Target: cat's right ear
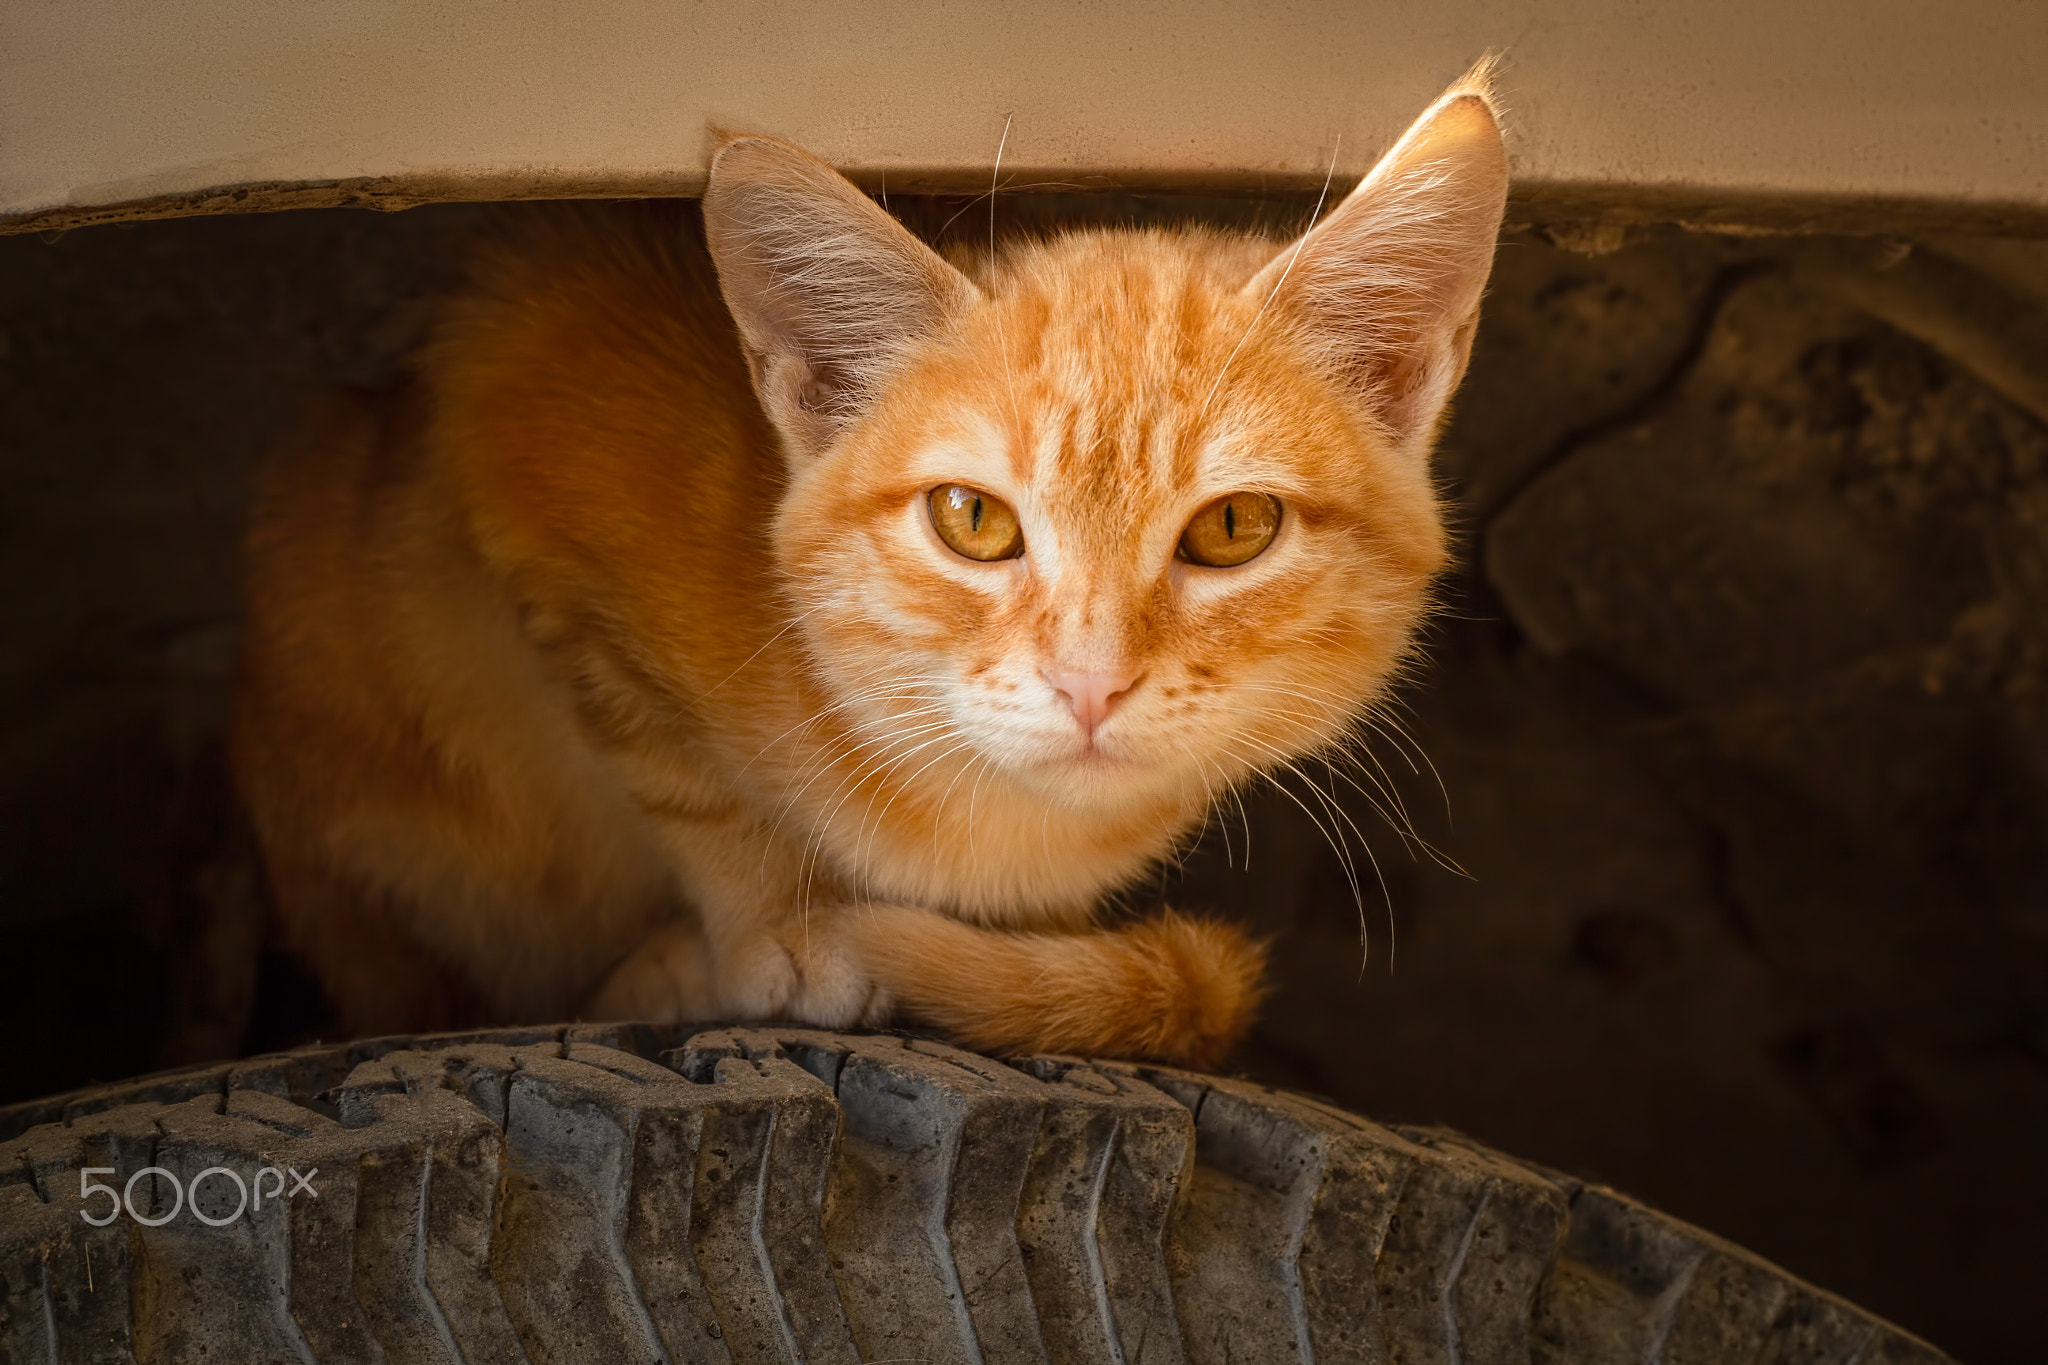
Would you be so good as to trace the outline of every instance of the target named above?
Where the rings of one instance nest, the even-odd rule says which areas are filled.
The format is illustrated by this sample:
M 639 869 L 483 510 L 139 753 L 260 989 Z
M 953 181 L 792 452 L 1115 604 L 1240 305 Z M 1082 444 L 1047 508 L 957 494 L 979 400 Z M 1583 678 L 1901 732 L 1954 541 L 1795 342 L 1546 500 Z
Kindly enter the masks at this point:
M 760 399 L 795 461 L 817 454 L 874 399 L 903 350 L 977 299 L 976 287 L 832 168 L 796 147 L 769 138 L 745 137 L 725 144 L 713 162 L 703 205 L 707 237 L 726 303 L 735 319 Z
M 1445 93 L 1403 136 L 1359 186 L 1320 223 L 1275 258 L 1246 285 L 1246 296 L 1293 311 L 1332 366 L 1358 392 L 1398 449 L 1414 460 L 1423 460 L 1467 363 L 1505 206 L 1509 172 L 1490 87 L 1490 58 Z

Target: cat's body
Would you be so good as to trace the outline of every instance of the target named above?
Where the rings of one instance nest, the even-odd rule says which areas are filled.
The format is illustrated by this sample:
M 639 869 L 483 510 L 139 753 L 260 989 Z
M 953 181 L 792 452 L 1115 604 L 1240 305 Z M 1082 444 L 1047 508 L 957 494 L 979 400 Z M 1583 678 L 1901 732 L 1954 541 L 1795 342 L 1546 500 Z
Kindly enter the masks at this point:
M 485 250 L 402 397 L 325 408 L 278 463 L 256 519 L 235 744 L 237 769 L 263 839 L 288 943 L 312 963 L 353 1029 L 374 1030 L 564 1016 L 792 1017 L 826 1025 L 918 1018 L 982 1044 L 1211 1058 L 1242 1029 L 1256 994 L 1259 953 L 1233 931 L 1168 916 L 1113 930 L 1091 926 L 1098 902 L 1169 852 L 1231 783 L 1338 738 L 1404 655 L 1444 546 L 1423 456 L 1466 351 L 1504 183 L 1491 114 L 1469 93 L 1431 112 L 1474 182 L 1424 206 L 1456 220 L 1447 265 L 1408 261 L 1418 283 L 1333 273 L 1335 254 L 1207 233 L 1088 233 L 1010 249 L 968 278 L 926 251 L 818 162 L 761 139 L 727 147 L 703 213 L 640 207 L 555 212 Z M 1248 562 L 1211 561 L 1182 531 L 1227 502 L 1231 522 L 1272 509 Z M 1326 317 L 1345 280 L 1394 302 L 1370 325 Z M 1417 252 L 1406 220 L 1381 233 L 1394 257 Z M 977 548 L 1006 525 L 1014 545 L 999 556 Z M 956 527 L 940 495 L 973 509 Z

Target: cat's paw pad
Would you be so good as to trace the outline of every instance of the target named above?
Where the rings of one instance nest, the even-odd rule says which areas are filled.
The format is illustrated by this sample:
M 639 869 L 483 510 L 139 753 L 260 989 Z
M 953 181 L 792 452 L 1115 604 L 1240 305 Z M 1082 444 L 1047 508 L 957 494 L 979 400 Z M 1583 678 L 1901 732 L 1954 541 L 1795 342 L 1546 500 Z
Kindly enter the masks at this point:
M 800 979 L 794 956 L 771 935 L 757 934 L 728 945 L 720 952 L 716 970 L 719 997 L 724 1011 L 738 1018 L 759 1020 L 785 1018 L 799 991 Z
M 817 941 L 787 945 L 774 936 L 763 934 L 749 938 L 722 953 L 719 968 L 721 994 L 732 1016 L 747 1019 L 781 1019 L 834 1029 L 883 1021 L 889 1010 L 871 976 L 836 946 Z

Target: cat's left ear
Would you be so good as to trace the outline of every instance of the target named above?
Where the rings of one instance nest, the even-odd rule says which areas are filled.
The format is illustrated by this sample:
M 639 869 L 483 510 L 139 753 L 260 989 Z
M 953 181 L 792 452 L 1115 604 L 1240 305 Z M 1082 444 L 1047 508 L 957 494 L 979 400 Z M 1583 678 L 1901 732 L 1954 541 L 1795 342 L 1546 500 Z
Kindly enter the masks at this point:
M 871 403 L 903 350 L 977 299 L 975 286 L 827 164 L 791 145 L 767 138 L 747 137 L 727 143 L 714 158 L 703 207 L 707 238 L 725 299 L 738 327 L 760 399 L 795 460 L 816 454 Z
M 1283 250 L 1246 285 L 1246 295 L 1292 313 L 1347 380 L 1355 384 L 1401 451 L 1423 459 L 1468 359 L 1505 205 L 1509 172 L 1484 65 L 1438 99 L 1340 205 L 1301 239 Z

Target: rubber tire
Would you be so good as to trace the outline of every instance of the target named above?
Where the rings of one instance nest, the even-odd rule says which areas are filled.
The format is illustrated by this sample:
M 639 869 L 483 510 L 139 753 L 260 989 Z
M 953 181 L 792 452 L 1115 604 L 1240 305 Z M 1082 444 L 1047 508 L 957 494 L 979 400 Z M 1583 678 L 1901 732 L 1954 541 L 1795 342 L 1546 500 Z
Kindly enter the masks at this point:
M 0 1361 L 463 1362 L 1120 1362 L 1130 1365 L 1278 1362 L 1816 1363 L 1918 1365 L 1947 1359 L 1933 1348 L 1723 1241 L 1608 1190 L 1509 1159 L 1449 1132 L 1386 1128 L 1301 1096 L 1171 1069 L 1053 1057 L 1002 1063 L 922 1039 L 773 1027 L 571 1026 L 319 1046 L 0 1108 Z M 225 1166 L 247 1181 L 264 1165 L 310 1173 L 309 1186 L 235 1217 L 236 1184 L 216 1174 L 161 1227 L 122 1215 L 99 1227 L 106 1196 L 80 1200 L 82 1168 L 108 1166 L 146 1219 L 171 1210 L 169 1183 Z

